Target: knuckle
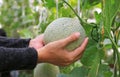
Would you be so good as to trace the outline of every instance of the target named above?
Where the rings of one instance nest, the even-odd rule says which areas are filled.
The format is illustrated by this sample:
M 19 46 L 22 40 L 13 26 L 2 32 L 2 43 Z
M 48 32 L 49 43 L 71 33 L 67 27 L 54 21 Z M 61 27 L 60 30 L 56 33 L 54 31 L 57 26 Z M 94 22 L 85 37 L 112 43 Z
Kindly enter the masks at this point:
M 66 58 L 66 62 L 70 63 L 74 60 L 71 56 Z
M 73 34 L 70 38 L 73 40 L 76 40 L 76 38 Z
M 69 62 L 72 62 L 74 60 L 71 56 L 69 59 Z

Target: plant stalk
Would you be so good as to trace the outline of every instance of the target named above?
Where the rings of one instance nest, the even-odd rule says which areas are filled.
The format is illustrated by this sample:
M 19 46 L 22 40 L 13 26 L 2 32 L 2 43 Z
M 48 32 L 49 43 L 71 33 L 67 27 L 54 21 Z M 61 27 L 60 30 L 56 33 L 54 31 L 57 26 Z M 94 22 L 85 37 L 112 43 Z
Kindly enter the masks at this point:
M 80 21 L 82 24 L 83 21 L 75 11 L 69 3 L 64 0 L 62 1 L 67 4 L 77 17 Z
M 77 17 L 79 20 L 82 26 L 83 25 L 87 25 L 94 26 L 93 24 L 89 24 L 86 22 L 84 22 L 76 12 L 69 3 L 64 0 L 62 1 L 67 4 Z
M 113 48 L 115 55 L 113 55 L 118 57 L 114 59 L 117 59 L 118 63 L 117 61 L 118 66 L 119 74 L 120 77 L 120 59 L 118 47 L 116 43 L 112 38 L 109 32 L 107 31 L 109 35 L 109 39 L 110 39 L 113 45 Z M 116 69 L 115 71 L 117 72 Z M 117 66 L 116 65 L 116 67 L 117 67 Z

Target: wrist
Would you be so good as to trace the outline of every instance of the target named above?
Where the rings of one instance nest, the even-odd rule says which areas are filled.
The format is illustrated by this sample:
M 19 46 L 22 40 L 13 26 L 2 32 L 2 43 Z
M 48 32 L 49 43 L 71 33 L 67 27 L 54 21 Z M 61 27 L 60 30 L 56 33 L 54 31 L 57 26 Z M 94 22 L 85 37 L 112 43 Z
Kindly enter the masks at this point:
M 34 42 L 34 40 L 32 38 L 29 42 L 29 47 L 32 47 L 32 45 Z
M 38 59 L 37 62 L 40 63 L 44 62 L 44 56 L 43 58 L 44 54 L 44 48 L 41 48 L 37 50 L 38 55 Z

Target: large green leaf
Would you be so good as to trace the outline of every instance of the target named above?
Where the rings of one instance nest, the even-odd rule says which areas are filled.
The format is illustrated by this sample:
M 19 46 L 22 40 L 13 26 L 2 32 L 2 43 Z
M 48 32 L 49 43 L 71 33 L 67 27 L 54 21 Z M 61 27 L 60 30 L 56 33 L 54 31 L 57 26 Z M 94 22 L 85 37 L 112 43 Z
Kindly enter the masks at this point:
M 88 68 L 84 67 L 77 67 L 79 68 L 74 68 L 71 72 L 70 74 L 59 74 L 58 77 L 87 77 L 88 72 Z
M 83 55 L 82 59 L 81 60 L 82 64 L 85 66 L 91 66 L 92 65 L 94 60 L 96 56 L 97 50 L 96 46 L 92 46 L 88 48 L 87 48 Z
M 100 3 L 101 0 L 81 0 L 81 4 L 83 5 L 81 5 L 83 9 L 87 9 L 90 8 L 95 5 L 99 3 Z
M 98 70 L 99 70 L 101 58 L 102 60 L 104 57 L 104 55 L 103 48 L 100 48 L 96 45 L 98 44 L 96 44 L 92 41 L 90 39 L 90 44 L 89 42 L 88 47 L 83 55 L 82 59 L 81 60 L 81 61 L 83 65 L 84 66 L 88 66 L 86 67 L 90 68 L 88 75 L 88 77 L 97 77 L 98 73 L 99 73 Z
M 80 67 L 78 68 L 74 68 L 72 72 L 71 71 L 71 76 L 69 77 L 86 77 L 88 73 L 88 68 L 84 67 Z
M 104 64 L 101 64 L 99 68 L 99 69 L 97 77 L 112 77 L 112 73 L 109 66 Z
M 110 33 L 111 27 L 113 23 L 115 17 L 120 7 L 120 1 L 118 0 L 104 0 L 102 1 L 103 5 L 103 9 L 102 7 L 103 13 L 103 19 L 105 31 L 105 33 L 108 33 L 106 34 Z
M 100 66 L 100 59 L 98 51 L 95 55 L 94 60 L 91 62 L 92 64 L 90 68 L 90 70 L 88 74 L 88 77 L 97 77 L 99 68 Z

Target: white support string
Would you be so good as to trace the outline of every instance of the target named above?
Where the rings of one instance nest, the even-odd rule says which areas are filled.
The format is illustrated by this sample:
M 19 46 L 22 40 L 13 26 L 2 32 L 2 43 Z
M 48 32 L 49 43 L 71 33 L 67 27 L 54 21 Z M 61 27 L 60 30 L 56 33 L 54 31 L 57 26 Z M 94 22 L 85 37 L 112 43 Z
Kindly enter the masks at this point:
M 79 17 L 80 15 L 80 0 L 78 0 L 78 8 L 77 9 Z

